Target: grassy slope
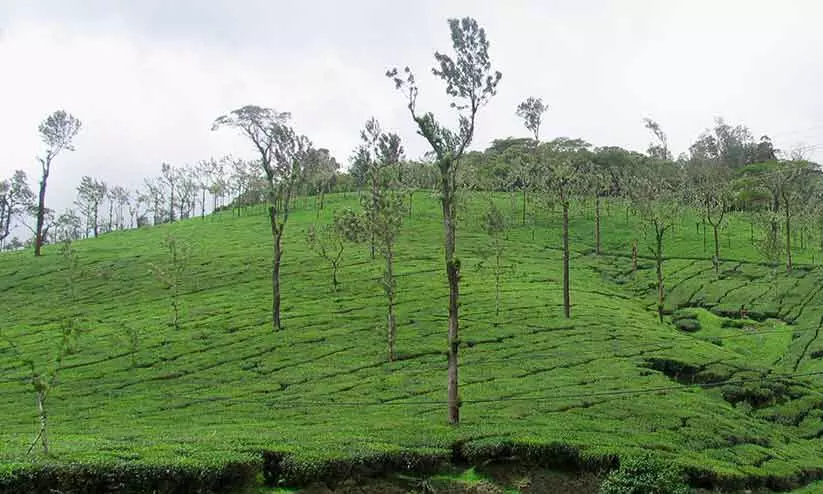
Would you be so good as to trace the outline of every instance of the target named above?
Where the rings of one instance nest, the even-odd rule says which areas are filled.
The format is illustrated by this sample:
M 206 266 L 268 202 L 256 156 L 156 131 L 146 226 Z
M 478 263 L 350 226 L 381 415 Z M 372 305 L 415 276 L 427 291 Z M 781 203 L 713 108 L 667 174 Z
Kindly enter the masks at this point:
M 592 221 L 583 208 L 577 208 L 572 223 L 572 321 L 562 320 L 558 215 L 539 215 L 537 228 L 522 227 L 511 232 L 506 255 L 517 268 L 506 276 L 501 317 L 494 317 L 493 272 L 475 267 L 487 242 L 476 221 L 484 201 L 478 195 L 467 202 L 457 245 L 463 262 L 461 384 L 463 424 L 457 429 L 445 425 L 445 325 L 447 288 L 442 270 L 441 231 L 436 200 L 418 193 L 413 218 L 405 224 L 398 251 L 398 314 L 400 363 L 385 363 L 384 308 L 379 262 L 369 260 L 366 246 L 348 247 L 340 292 L 332 293 L 329 268 L 305 247 L 304 231 L 316 218 L 308 202 L 292 216 L 287 227 L 284 263 L 284 332 L 272 333 L 270 326 L 270 239 L 265 215 L 234 217 L 229 213 L 136 231 L 117 232 L 77 244 L 83 274 L 76 304 L 68 303 L 58 248 L 50 246 L 39 260 L 28 252 L 0 255 L 0 329 L 39 362 L 56 346 L 60 319 L 73 314 L 87 328 L 49 400 L 54 457 L 57 461 L 224 462 L 266 449 L 291 453 L 308 460 L 403 449 L 446 452 L 455 440 L 468 440 L 469 448 L 509 441 L 531 444 L 566 443 L 592 454 L 628 453 L 650 448 L 721 476 L 784 476 L 823 466 L 819 380 L 813 376 L 749 385 L 743 396 L 773 393 L 779 400 L 757 408 L 723 399 L 739 389 L 687 387 L 650 393 L 608 394 L 613 391 L 679 386 L 673 379 L 644 365 L 647 358 L 675 360 L 700 369 L 705 380 L 823 370 L 814 352 L 823 349 L 823 338 L 816 339 L 823 302 L 823 272 L 804 269 L 774 278 L 749 243 L 749 222 L 738 217 L 723 238 L 723 274 L 715 276 L 693 218 L 686 217 L 667 241 L 668 308 L 691 304 L 704 329 L 690 335 L 655 321 L 652 262 L 642 258 L 638 280 L 631 280 L 628 255 L 631 238 L 639 237 L 641 254 L 649 252 L 637 219 L 613 205 L 603 224 L 604 250 L 617 255 L 591 256 Z M 34 397 L 10 351 L 0 345 L 0 462 L 20 461 L 36 430 Z M 151 263 L 163 262 L 162 240 L 169 232 L 195 245 L 184 300 L 184 324 L 180 332 L 169 328 L 168 296 L 148 272 Z M 727 326 L 707 308 L 735 310 L 744 302 L 750 311 L 794 321 L 793 327 L 771 319 L 742 329 Z M 133 368 L 126 326 L 141 332 L 140 348 Z M 320 221 L 328 221 L 333 209 L 357 203 L 338 195 L 330 199 Z M 797 251 L 797 262 L 810 262 L 812 253 Z M 498 199 L 505 210 L 520 210 L 506 198 Z

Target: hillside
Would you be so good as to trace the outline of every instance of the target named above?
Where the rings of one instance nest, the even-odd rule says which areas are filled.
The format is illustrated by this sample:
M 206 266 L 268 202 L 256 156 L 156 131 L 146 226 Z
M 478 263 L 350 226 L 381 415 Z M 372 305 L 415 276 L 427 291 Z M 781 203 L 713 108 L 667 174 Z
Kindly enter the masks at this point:
M 0 255 L 0 331 L 42 369 L 61 337 L 60 321 L 76 317 L 82 330 L 48 399 L 53 458 L 24 455 L 37 430 L 37 410 L 27 371 L 7 343 L 0 344 L 0 486 L 51 465 L 102 465 L 110 469 L 128 461 L 131 469 L 188 466 L 197 469 L 249 463 L 256 473 L 266 451 L 266 473 L 295 485 L 323 475 L 332 477 L 352 459 L 396 469 L 424 469 L 453 458 L 472 464 L 491 458 L 515 457 L 545 464 L 597 469 L 619 456 L 650 450 L 687 468 L 696 484 L 727 487 L 762 486 L 785 489 L 802 485 L 823 474 L 822 337 L 823 271 L 810 264 L 818 252 L 798 249 L 793 274 L 766 265 L 749 242 L 749 220 L 735 216 L 723 239 L 721 273 L 716 275 L 693 218 L 686 216 L 666 241 L 667 321 L 660 325 L 655 312 L 654 267 L 639 219 L 614 202 L 603 217 L 604 255 L 594 256 L 591 210 L 577 204 L 572 217 L 572 320 L 562 318 L 558 214 L 538 211 L 536 227 L 515 225 L 506 244 L 505 261 L 514 266 L 504 277 L 501 314 L 495 315 L 494 273 L 479 262 L 489 241 L 478 225 L 486 196 L 470 196 L 464 205 L 457 246 L 463 268 L 461 310 L 461 426 L 452 429 L 446 422 L 445 324 L 447 288 L 442 266 L 442 228 L 437 201 L 422 191 L 415 196 L 414 216 L 404 223 L 398 246 L 398 362 L 386 364 L 381 262 L 370 260 L 367 245 L 346 247 L 338 292 L 334 293 L 329 266 L 306 246 L 305 231 L 314 222 L 329 222 L 333 210 L 357 204 L 355 197 L 331 196 L 317 221 L 312 199 L 300 201 L 286 228 L 283 276 L 283 331 L 272 333 L 270 320 L 271 242 L 267 217 L 259 209 L 238 217 L 229 212 L 173 224 L 115 233 L 76 243 L 80 272 L 75 303 L 67 303 L 66 269 L 56 245 L 46 248 L 43 259 L 21 252 Z M 171 328 L 169 293 L 151 274 L 150 266 L 164 263 L 163 239 L 170 234 L 193 248 L 183 287 L 181 329 Z M 631 275 L 630 242 L 637 238 L 641 257 L 636 279 Z M 679 320 L 698 320 L 701 328 L 691 333 L 677 329 L 671 318 Z M 500 195 L 498 204 L 515 218 L 519 205 Z M 736 320 L 743 304 L 751 320 Z

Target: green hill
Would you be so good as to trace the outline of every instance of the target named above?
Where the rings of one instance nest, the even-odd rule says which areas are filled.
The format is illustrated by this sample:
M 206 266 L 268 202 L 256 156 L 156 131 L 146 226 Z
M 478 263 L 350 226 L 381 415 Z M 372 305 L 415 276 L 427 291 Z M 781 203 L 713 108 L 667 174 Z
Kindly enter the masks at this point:
M 495 316 L 494 274 L 481 259 L 489 241 L 478 225 L 486 196 L 468 196 L 457 236 L 463 269 L 461 309 L 461 426 L 449 427 L 446 418 L 446 283 L 443 270 L 440 213 L 436 199 L 419 192 L 412 217 L 404 223 L 398 247 L 398 362 L 386 363 L 381 261 L 370 259 L 367 246 L 347 246 L 338 291 L 332 291 L 330 267 L 306 246 L 305 231 L 312 222 L 329 222 L 333 210 L 358 204 L 355 197 L 331 196 L 317 220 L 312 200 L 300 201 L 286 228 L 283 275 L 283 331 L 272 333 L 270 321 L 271 242 L 267 217 L 259 209 L 238 217 L 229 212 L 169 225 L 113 233 L 74 244 L 80 260 L 75 303 L 69 302 L 65 263 L 54 245 L 39 259 L 26 252 L 0 255 L 0 331 L 42 370 L 61 341 L 61 322 L 74 317 L 82 330 L 48 398 L 52 455 L 25 454 L 37 431 L 37 409 L 28 371 L 8 343 L 0 343 L 0 491 L 80 472 L 114 472 L 131 481 L 179 470 L 193 479 L 227 468 L 215 485 L 230 488 L 260 472 L 291 484 L 346 474 L 351 468 L 426 471 L 452 460 L 469 464 L 505 458 L 551 466 L 596 469 L 614 464 L 614 457 L 649 451 L 684 466 L 697 486 L 792 488 L 823 475 L 823 393 L 823 338 L 818 338 L 823 312 L 823 271 L 811 265 L 814 248 L 796 250 L 797 268 L 789 275 L 764 263 L 749 242 L 750 226 L 744 216 L 735 216 L 723 239 L 721 271 L 716 275 L 694 218 L 686 215 L 666 241 L 667 321 L 660 325 L 655 314 L 654 267 L 639 219 L 614 202 L 603 218 L 604 255 L 594 256 L 591 209 L 577 204 L 572 217 L 572 320 L 562 318 L 559 215 L 538 211 L 535 227 L 515 225 L 507 241 L 501 315 Z M 162 242 L 170 233 L 193 249 L 183 281 L 181 329 L 172 329 L 169 293 L 150 271 L 165 260 Z M 639 239 L 640 265 L 636 278 L 631 274 L 630 241 Z M 520 207 L 499 195 L 498 204 L 515 219 Z M 751 319 L 738 319 L 743 304 Z

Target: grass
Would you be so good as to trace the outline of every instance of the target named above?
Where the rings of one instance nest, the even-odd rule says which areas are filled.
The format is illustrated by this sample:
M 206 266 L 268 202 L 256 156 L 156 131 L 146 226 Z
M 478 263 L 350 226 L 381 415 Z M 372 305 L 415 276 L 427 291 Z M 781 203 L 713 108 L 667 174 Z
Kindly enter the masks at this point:
M 328 461 L 409 452 L 449 459 L 456 443 L 467 461 L 481 460 L 514 445 L 527 452 L 558 444 L 578 451 L 578 463 L 651 450 L 691 470 L 693 479 L 719 485 L 766 484 L 777 488 L 797 485 L 803 473 L 823 471 L 823 396 L 820 392 L 823 346 L 819 333 L 823 320 L 823 271 L 811 264 L 822 257 L 814 248 L 796 249 L 794 273 L 770 267 L 750 243 L 750 223 L 745 215 L 734 215 L 722 236 L 720 274 L 712 270 L 710 231 L 706 249 L 695 216 L 686 214 L 666 241 L 666 312 L 699 320 L 700 330 L 688 333 L 656 321 L 652 235 L 645 235 L 641 220 L 613 201 L 603 208 L 603 256 L 593 256 L 592 207 L 576 203 L 572 217 L 572 320 L 562 318 L 560 228 L 557 212 L 536 211 L 534 224 L 519 225 L 517 198 L 495 197 L 516 224 L 508 236 L 505 257 L 516 268 L 504 276 L 501 316 L 495 317 L 494 273 L 478 267 L 489 242 L 478 224 L 487 196 L 473 195 L 464 200 L 457 244 L 463 267 L 461 291 L 461 368 L 462 424 L 455 428 L 446 424 L 446 286 L 442 256 L 442 229 L 437 201 L 423 192 L 415 196 L 414 216 L 404 223 L 396 255 L 399 362 L 386 363 L 381 262 L 369 258 L 367 246 L 347 246 L 339 291 L 332 291 L 330 268 L 305 246 L 305 231 L 313 222 L 329 222 L 334 209 L 357 205 L 355 196 L 332 195 L 318 218 L 310 199 L 300 201 L 286 228 L 283 274 L 283 331 L 271 332 L 269 218 L 257 209 L 237 218 L 230 212 L 76 242 L 80 269 L 76 300 L 69 299 L 64 266 L 56 246 L 47 247 L 41 259 L 23 251 L 0 255 L 0 330 L 43 369 L 55 353 L 62 320 L 74 317 L 83 329 L 48 399 L 53 455 L 24 455 L 38 428 L 34 397 L 24 366 L 0 343 L 0 463 L 8 468 L 65 464 L 218 465 L 259 457 L 261 451 L 284 453 L 291 472 L 309 472 Z M 150 273 L 150 267 L 164 262 L 163 240 L 170 234 L 193 247 L 181 292 L 181 329 L 172 329 L 169 293 Z M 641 257 L 636 278 L 631 275 L 630 244 L 637 238 Z M 741 304 L 749 311 L 750 320 L 735 319 Z M 729 382 L 703 388 L 693 383 Z

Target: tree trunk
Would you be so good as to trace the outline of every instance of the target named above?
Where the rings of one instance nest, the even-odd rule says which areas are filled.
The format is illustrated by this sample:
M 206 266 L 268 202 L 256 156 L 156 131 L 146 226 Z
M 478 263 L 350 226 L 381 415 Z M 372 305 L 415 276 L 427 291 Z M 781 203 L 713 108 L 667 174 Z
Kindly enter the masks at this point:
M 385 257 L 386 264 L 385 269 L 386 269 L 385 278 L 388 309 L 387 315 L 388 333 L 388 354 L 389 362 L 393 362 L 396 358 L 395 348 L 396 338 L 396 323 L 394 311 L 394 287 L 393 264 L 393 252 L 391 246 L 387 246 Z
M 600 226 L 601 220 L 601 213 L 600 209 L 601 203 L 600 197 L 598 194 L 595 199 L 595 251 L 596 255 L 601 255 L 601 230 Z
M 502 254 L 499 244 L 496 250 L 495 280 L 495 314 L 496 318 L 499 318 L 500 309 L 501 305 L 501 272 L 502 268 L 501 264 L 502 258 Z
M 565 318 L 570 318 L 570 304 L 569 281 L 569 207 L 569 202 L 564 199 L 562 204 L 563 212 L 563 231 L 562 235 L 563 249 L 563 305 Z
M 720 249 L 719 244 L 719 233 L 717 224 L 712 224 L 713 229 L 714 243 L 714 249 L 715 269 L 716 273 L 719 272 L 720 257 L 719 256 Z
M 786 244 L 786 264 L 787 272 L 791 273 L 793 267 L 792 258 L 792 253 L 791 249 L 792 245 L 791 240 L 791 221 L 790 210 L 787 204 L 785 210 Z
M 39 434 L 44 454 L 45 455 L 49 455 L 49 447 L 47 423 L 47 414 L 44 403 L 45 399 L 45 391 L 37 391 L 37 405 L 40 422 L 40 427 Z
M 637 240 L 633 240 L 632 245 L 631 257 L 632 261 L 632 273 L 633 277 L 636 276 L 637 266 Z
M 206 194 L 206 190 L 202 188 L 201 193 L 201 219 L 205 219 L 205 208 Z
M 524 225 L 526 224 L 527 208 L 527 190 L 525 186 L 523 188 L 523 196 L 522 217 L 522 224 Z
M 45 215 L 45 199 L 47 183 L 47 179 L 49 174 L 48 169 L 48 164 L 45 165 L 43 176 L 40 183 L 38 205 L 36 221 L 35 246 L 35 256 L 41 256 L 41 250 L 44 240 L 43 235 L 43 231 Z
M 664 299 L 664 290 L 663 267 L 663 240 L 665 229 L 660 229 L 660 227 L 656 227 L 656 264 L 657 286 L 657 309 L 660 323 L 663 323 Z
M 95 207 L 93 219 L 93 229 L 94 237 L 98 239 L 99 233 L 99 225 L 98 210 L 96 206 Z
M 460 264 L 455 254 L 456 246 L 456 228 L 454 177 L 444 177 L 443 186 L 442 207 L 444 224 L 445 246 L 445 259 L 449 291 L 448 324 L 448 409 L 449 423 L 453 425 L 459 425 L 459 410 L 460 409 L 458 375 L 459 323 L 458 315 Z
M 281 299 L 280 286 L 280 268 L 282 253 L 281 243 L 282 227 L 278 227 L 274 206 L 270 206 L 269 211 L 273 240 L 272 280 L 273 299 L 272 304 L 273 328 L 276 331 L 281 329 L 280 310 Z
M 410 219 L 413 215 L 413 201 L 414 191 L 410 191 L 409 194 L 409 199 L 408 216 Z
M 703 231 L 703 248 L 704 254 L 707 250 L 707 234 L 705 225 L 706 221 L 705 217 L 702 221 Z

